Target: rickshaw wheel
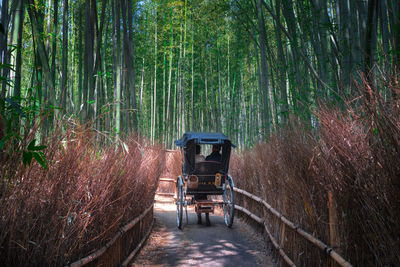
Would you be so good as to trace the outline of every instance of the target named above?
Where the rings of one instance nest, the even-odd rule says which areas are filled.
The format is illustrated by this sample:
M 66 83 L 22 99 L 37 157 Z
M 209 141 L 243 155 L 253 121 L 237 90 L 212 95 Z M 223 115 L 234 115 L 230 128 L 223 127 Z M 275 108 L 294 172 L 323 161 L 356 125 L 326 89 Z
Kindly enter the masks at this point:
M 228 183 L 226 183 L 226 187 L 223 194 L 223 200 L 225 204 L 223 205 L 224 217 L 225 224 L 229 227 L 232 227 L 234 218 L 234 208 L 235 210 L 234 197 L 233 184 L 231 180 L 229 179 Z
M 178 182 L 177 185 L 177 203 L 176 201 L 177 209 L 177 227 L 180 229 L 182 229 L 183 217 L 183 205 L 184 201 L 183 196 L 183 185 Z

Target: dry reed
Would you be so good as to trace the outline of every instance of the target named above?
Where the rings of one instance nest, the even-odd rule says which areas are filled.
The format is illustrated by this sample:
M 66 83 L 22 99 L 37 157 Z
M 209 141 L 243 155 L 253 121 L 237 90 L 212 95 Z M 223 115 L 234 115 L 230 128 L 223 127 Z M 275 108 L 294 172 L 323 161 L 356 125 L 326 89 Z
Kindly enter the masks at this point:
M 181 175 L 182 165 L 182 157 L 180 151 L 168 150 L 170 151 L 166 151 L 166 155 L 165 156 L 166 160 L 165 164 L 165 168 L 160 177 L 172 179 L 176 180 L 179 175 Z M 164 193 L 173 193 L 175 190 L 176 185 L 172 182 L 161 182 L 160 180 L 159 189 L 158 187 L 159 192 Z
M 305 129 L 296 119 L 292 119 L 290 125 L 279 134 L 270 138 L 269 142 L 256 145 L 252 150 L 232 156 L 231 173 L 234 177 L 237 187 L 260 196 L 291 220 L 328 244 L 332 244 L 336 250 L 352 263 L 359 266 L 394 266 L 400 264 L 400 200 L 398 196 L 400 191 L 400 111 L 396 97 L 391 103 L 385 103 L 380 96 L 370 94 L 370 98 L 364 102 L 347 108 L 346 112 L 322 106 L 316 114 L 319 123 L 317 136 Z M 318 266 L 331 264 L 327 258 L 314 247 L 286 229 L 271 216 L 260 209 L 256 203 L 238 196 L 238 203 L 254 211 L 259 216 L 267 219 L 274 235 L 297 265 L 306 266 Z M 333 197 L 335 220 L 336 235 L 331 229 L 332 217 L 329 213 L 329 195 Z M 383 85 L 387 91 L 400 92 L 398 83 L 388 83 Z M 359 88 L 368 88 L 365 82 Z
M 102 246 L 115 235 L 119 228 L 140 214 L 153 201 L 158 179 L 165 163 L 164 154 L 161 146 L 150 146 L 134 137 L 127 140 L 124 146 L 98 147 L 95 143 L 97 136 L 90 128 L 75 127 L 69 129 L 62 135 L 60 130 L 52 134 L 52 138 L 46 141 L 48 146 L 45 152 L 49 167 L 48 171 L 35 162 L 25 167 L 13 152 L 8 154 L 1 167 L 2 181 L 7 180 L 6 187 L 0 199 L 0 261 L 5 266 L 58 266 L 67 264 L 94 251 Z M 26 138 L 32 138 L 33 133 Z

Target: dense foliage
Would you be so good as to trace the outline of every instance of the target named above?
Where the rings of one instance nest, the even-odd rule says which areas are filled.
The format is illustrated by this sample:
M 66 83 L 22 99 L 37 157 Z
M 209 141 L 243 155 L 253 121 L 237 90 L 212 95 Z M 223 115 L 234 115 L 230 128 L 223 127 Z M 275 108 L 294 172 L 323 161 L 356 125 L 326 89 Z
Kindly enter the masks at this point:
M 0 50 L 2 66 L 1 111 L 7 121 L 11 117 L 10 108 L 15 112 L 15 131 L 19 132 L 21 124 L 30 125 L 40 113 L 47 115 L 41 133 L 51 132 L 53 119 L 64 115 L 77 117 L 83 121 L 94 120 L 97 129 L 111 132 L 116 136 L 127 134 L 135 130 L 154 141 L 158 139 L 171 147 L 173 140 L 188 130 L 221 131 L 233 137 L 240 146 L 250 146 L 285 124 L 290 113 L 294 113 L 313 128 L 318 124 L 312 110 L 320 100 L 343 107 L 345 101 L 357 94 L 353 81 L 361 81 L 360 69 L 364 73 L 373 91 L 380 93 L 386 101 L 395 94 L 376 84 L 376 74 L 383 73 L 396 77 L 399 67 L 400 41 L 399 2 L 395 0 L 376 1 L 318 0 L 291 1 L 287 0 L 223 0 L 219 1 L 181 0 L 110 1 L 104 0 L 70 1 L 21 0 L 2 2 L 1 15 Z

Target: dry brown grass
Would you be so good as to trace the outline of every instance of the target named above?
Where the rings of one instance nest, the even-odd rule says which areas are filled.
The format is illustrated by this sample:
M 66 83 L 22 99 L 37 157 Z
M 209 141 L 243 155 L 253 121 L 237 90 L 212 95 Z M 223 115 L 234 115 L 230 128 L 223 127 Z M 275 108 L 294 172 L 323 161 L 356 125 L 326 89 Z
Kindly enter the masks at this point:
M 160 177 L 173 179 L 176 181 L 177 177 L 182 174 L 182 159 L 181 152 L 176 150 L 168 150 L 166 153 L 165 157 L 166 159 L 165 168 L 162 173 Z M 167 182 L 163 181 L 165 182 L 160 182 L 158 190 L 162 193 L 174 193 L 176 185 L 172 182 Z
M 326 243 L 330 243 L 328 192 L 332 192 L 337 204 L 339 243 L 335 249 L 353 264 L 360 266 L 394 266 L 400 264 L 400 182 L 400 115 L 398 103 L 396 99 L 391 103 L 384 103 L 381 97 L 376 95 L 354 108 L 349 106 L 346 112 L 321 107 L 316 114 L 320 125 L 317 137 L 313 135 L 293 119 L 291 125 L 278 135 L 271 138 L 269 142 L 256 145 L 252 150 L 232 157 L 231 172 L 238 187 L 260 196 L 294 222 Z M 287 229 L 283 230 L 282 225 L 274 218 L 260 210 L 255 203 L 238 196 L 239 204 L 247 206 L 260 216 L 268 219 L 269 225 L 291 258 L 298 264 L 304 266 L 321 266 L 329 263 L 328 259 L 312 245 L 306 242 Z M 398 84 L 385 84 L 387 90 L 399 91 Z
M 51 140 L 47 140 L 48 147 L 45 152 L 49 167 L 48 171 L 35 162 L 26 167 L 10 153 L 1 166 L 2 180 L 8 179 L 7 187 L 0 199 L 0 262 L 6 266 L 58 266 L 67 264 L 98 249 L 114 236 L 120 227 L 140 214 L 153 201 L 158 179 L 165 163 L 164 154 L 161 146 L 150 146 L 134 137 L 126 141 L 127 150 L 120 145 L 116 150 L 115 145 L 104 147 L 95 146 L 96 134 L 88 128 L 77 127 L 60 135 L 61 131 L 53 134 Z

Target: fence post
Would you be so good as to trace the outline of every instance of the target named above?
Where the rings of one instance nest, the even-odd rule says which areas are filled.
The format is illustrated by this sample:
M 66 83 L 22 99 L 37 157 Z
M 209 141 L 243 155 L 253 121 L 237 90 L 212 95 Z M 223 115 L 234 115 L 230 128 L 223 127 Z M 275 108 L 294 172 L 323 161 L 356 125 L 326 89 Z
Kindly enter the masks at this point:
M 337 204 L 331 191 L 328 191 L 328 196 L 329 204 L 328 202 L 329 210 L 329 220 L 330 240 L 330 246 L 336 249 L 340 254 L 340 238 L 338 233 L 338 229 L 337 208 Z
M 140 217 L 139 224 L 139 243 L 142 238 L 142 233 L 143 223 L 144 215 L 141 219 Z
M 285 240 L 286 228 L 286 224 L 279 220 L 278 222 L 281 226 L 280 246 L 283 250 L 285 246 Z M 286 211 L 286 206 L 287 198 L 285 193 L 284 195 L 283 206 L 281 210 L 282 210 L 282 213 Z M 280 266 L 286 266 L 283 261 L 280 261 Z

